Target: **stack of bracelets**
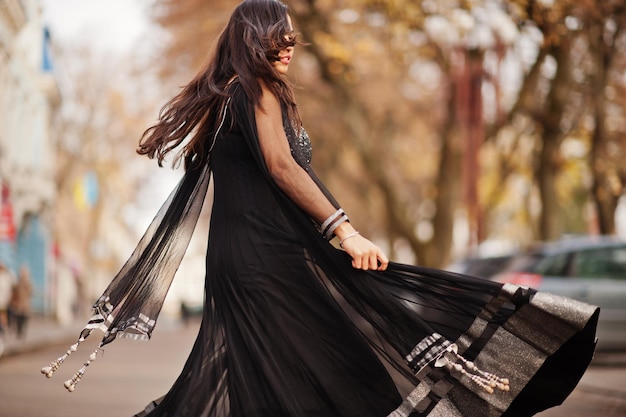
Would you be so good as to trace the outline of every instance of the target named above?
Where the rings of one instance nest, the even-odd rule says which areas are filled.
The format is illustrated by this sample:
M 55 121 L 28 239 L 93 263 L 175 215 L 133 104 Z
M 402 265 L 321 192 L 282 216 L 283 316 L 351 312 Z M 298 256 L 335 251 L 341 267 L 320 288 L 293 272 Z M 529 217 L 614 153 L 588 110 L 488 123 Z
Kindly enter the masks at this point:
M 347 221 L 349 222 L 349 218 L 341 208 L 339 208 L 324 221 L 319 228 L 320 233 L 322 234 L 325 239 L 330 241 L 334 236 L 334 232 L 339 225 Z
M 322 234 L 325 239 L 330 241 L 334 236 L 334 232 L 338 226 L 347 221 L 349 222 L 349 218 L 341 208 L 339 208 L 324 221 L 319 228 L 320 233 Z M 360 234 L 357 230 L 347 235 L 342 238 L 339 244 L 342 249 L 344 241 L 352 237 L 356 236 Z

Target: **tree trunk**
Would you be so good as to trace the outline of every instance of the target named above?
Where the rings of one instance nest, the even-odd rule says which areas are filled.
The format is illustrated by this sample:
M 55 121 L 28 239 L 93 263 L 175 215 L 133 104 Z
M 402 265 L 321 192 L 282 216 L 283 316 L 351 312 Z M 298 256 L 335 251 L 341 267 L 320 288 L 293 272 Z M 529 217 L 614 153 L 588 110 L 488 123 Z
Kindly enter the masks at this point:
M 440 267 L 449 263 L 453 239 L 454 220 L 455 210 L 461 199 L 461 183 L 463 164 L 463 149 L 462 138 L 458 122 L 458 115 L 459 105 L 458 101 L 459 87 L 457 80 L 450 80 L 447 102 L 447 120 L 442 127 L 440 139 L 441 143 L 438 170 L 435 184 L 437 191 L 435 202 L 436 210 L 433 220 L 433 227 L 435 231 L 431 243 L 426 252 L 425 257 L 431 265 Z
M 608 140 L 605 124 L 605 110 L 607 103 L 605 95 L 609 74 L 611 57 L 614 52 L 606 43 L 607 41 L 603 35 L 604 29 L 604 21 L 600 20 L 593 23 L 589 31 L 589 42 L 591 53 L 595 61 L 595 72 L 593 82 L 593 93 L 592 102 L 595 124 L 592 136 L 590 155 L 590 166 L 593 178 L 591 189 L 591 196 L 596 213 L 595 220 L 595 229 L 601 234 L 615 234 L 615 212 L 621 192 L 614 192 L 610 178 L 612 165 L 606 149 Z M 620 33 L 620 29 L 616 33 Z
M 558 201 L 555 182 L 560 169 L 560 162 L 559 149 L 564 133 L 561 126 L 562 116 L 569 97 L 570 79 L 570 47 L 568 38 L 563 37 L 560 45 L 552 47 L 550 53 L 556 61 L 557 69 L 547 100 L 545 115 L 541 120 L 542 126 L 542 135 L 539 154 L 536 160 L 535 172 L 537 185 L 541 202 L 541 212 L 539 220 L 539 239 L 546 241 L 558 239 L 562 232 L 562 225 L 560 221 L 561 213 Z
M 538 159 L 538 164 L 536 176 L 537 185 L 541 201 L 542 208 L 539 220 L 539 235 L 540 240 L 553 240 L 558 239 L 561 233 L 560 212 L 555 186 L 556 178 L 559 170 L 555 159 L 558 152 L 560 131 L 558 132 L 548 129 L 544 135 L 544 139 L 542 143 Z

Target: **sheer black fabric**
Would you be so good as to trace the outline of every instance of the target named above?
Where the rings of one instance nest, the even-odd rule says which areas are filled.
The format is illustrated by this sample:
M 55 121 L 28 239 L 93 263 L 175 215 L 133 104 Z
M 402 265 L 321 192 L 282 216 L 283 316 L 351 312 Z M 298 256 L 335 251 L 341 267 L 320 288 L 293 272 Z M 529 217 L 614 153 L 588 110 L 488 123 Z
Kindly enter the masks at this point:
M 593 356 L 598 308 L 522 287 L 505 285 L 434 269 L 391 263 L 385 272 L 353 270 L 349 257 L 322 238 L 308 209 L 297 205 L 292 193 L 305 194 L 310 190 L 279 187 L 272 178 L 258 136 L 254 108 L 235 81 L 224 130 L 218 135 L 208 165 L 187 174 L 178 192 L 165 205 L 156 221 L 156 233 L 148 232 L 134 256 L 104 295 L 108 307 L 105 343 L 134 327 L 123 324 L 136 322 L 139 313 L 155 321 L 161 292 L 153 293 L 153 287 L 168 289 L 171 272 L 181 260 L 171 257 L 187 244 L 187 227 L 194 224 L 211 172 L 214 192 L 206 262 L 205 305 L 200 332 L 182 372 L 168 393 L 151 403 L 136 416 L 165 417 L 273 417 L 528 416 L 562 402 L 578 382 Z M 296 132 L 286 120 L 285 127 L 292 155 L 312 180 L 310 194 L 325 196 L 319 205 L 339 205 L 310 168 L 310 146 L 305 131 Z M 507 378 L 509 389 L 488 393 L 483 370 Z

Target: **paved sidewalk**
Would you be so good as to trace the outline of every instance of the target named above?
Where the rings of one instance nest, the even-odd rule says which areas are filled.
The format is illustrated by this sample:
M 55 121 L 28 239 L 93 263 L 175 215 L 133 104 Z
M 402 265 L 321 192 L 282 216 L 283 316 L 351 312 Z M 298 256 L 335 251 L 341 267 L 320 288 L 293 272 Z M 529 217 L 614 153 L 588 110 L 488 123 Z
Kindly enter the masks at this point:
M 610 407 L 612 411 L 608 413 L 603 410 L 599 415 L 626 417 L 626 351 L 614 352 L 606 352 L 598 351 L 591 365 L 576 389 L 563 406 L 543 412 L 541 415 L 547 417 L 560 417 L 566 413 L 571 417 L 590 414 L 576 414 L 577 410 L 584 404 L 602 404 L 606 407 Z M 55 319 L 38 316 L 33 316 L 28 324 L 26 335 L 23 339 L 17 339 L 14 334 L 4 335 L 4 352 L 0 354 L 0 363 L 3 358 L 37 350 L 49 346 L 59 345 L 59 355 L 65 352 L 68 347 L 76 341 L 88 318 L 80 319 L 68 324 L 59 324 Z M 176 329 L 182 324 L 179 320 L 165 316 L 160 319 L 160 329 Z M 101 333 L 92 337 L 102 337 Z
M 77 339 L 83 327 L 86 323 L 87 319 L 76 320 L 68 324 L 60 324 L 54 318 L 34 315 L 28 321 L 24 338 L 17 338 L 14 332 L 10 331 L 6 332 L 2 336 L 2 341 L 4 348 L 0 354 L 0 358 L 14 355 L 35 350 L 44 346 L 48 346 L 58 344 L 73 343 L 73 340 Z
M 46 346 L 61 345 L 60 353 L 63 353 L 72 344 L 76 342 L 82 330 L 89 320 L 89 316 L 77 319 L 70 323 L 62 324 L 53 318 L 39 315 L 34 315 L 29 320 L 26 329 L 26 335 L 21 339 L 17 338 L 14 332 L 10 332 L 6 333 L 0 337 L 0 361 L 4 357 L 15 355 L 36 350 Z M 163 315 L 159 320 L 159 329 L 174 327 L 179 324 L 179 319 Z M 97 329 L 91 337 L 100 338 L 105 334 Z

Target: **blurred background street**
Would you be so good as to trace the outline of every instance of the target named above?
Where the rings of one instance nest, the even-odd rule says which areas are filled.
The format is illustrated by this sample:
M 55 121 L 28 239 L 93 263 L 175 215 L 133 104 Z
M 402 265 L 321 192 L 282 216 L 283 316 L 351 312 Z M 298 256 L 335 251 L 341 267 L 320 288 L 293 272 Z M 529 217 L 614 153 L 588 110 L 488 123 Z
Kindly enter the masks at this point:
M 294 82 L 301 115 L 315 150 L 312 164 L 363 234 L 373 239 L 396 261 L 449 269 L 494 280 L 530 286 L 600 305 L 601 352 L 566 405 L 544 413 L 541 417 L 626 416 L 626 62 L 626 8 L 621 0 L 476 0 L 472 2 L 427 0 L 287 0 L 299 39 L 314 46 L 298 45 L 289 76 Z M 204 212 L 166 302 L 151 343 L 115 343 L 92 365 L 75 393 L 67 394 L 61 384 L 83 363 L 98 335 L 65 363 L 51 382 L 40 376 L 39 369 L 64 352 L 78 333 L 93 304 L 132 251 L 150 221 L 181 175 L 182 169 L 157 168 L 156 163 L 135 154 L 138 140 L 162 107 L 200 68 L 237 0 L 0 0 L 0 413 L 0 417 L 129 416 L 168 388 L 181 368 L 196 331 L 177 322 L 182 305 L 194 312 L 201 308 L 208 216 Z
M 69 393 L 63 385 L 82 365 L 99 343 L 102 333 L 96 332 L 80 346 L 79 350 L 70 356 L 50 380 L 41 374 L 39 370 L 64 353 L 75 340 L 83 324 L 75 324 L 72 332 L 70 328 L 59 329 L 57 334 L 48 334 L 46 345 L 36 347 L 37 335 L 31 335 L 32 341 L 28 349 L 23 349 L 18 353 L 0 358 L 0 417 L 67 417 L 130 416 L 141 410 L 152 400 L 164 394 L 173 383 L 181 369 L 194 341 L 197 331 L 197 324 L 185 327 L 178 323 L 165 321 L 158 325 L 151 342 L 119 341 L 104 349 L 104 353 L 91 365 L 73 393 Z M 31 331 L 49 331 L 45 326 Z

